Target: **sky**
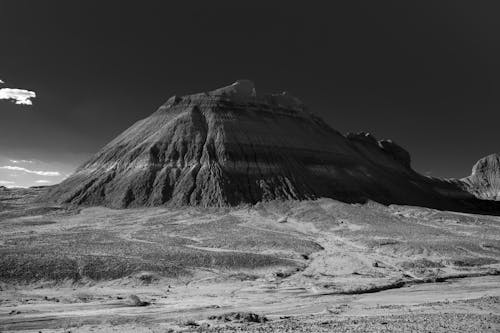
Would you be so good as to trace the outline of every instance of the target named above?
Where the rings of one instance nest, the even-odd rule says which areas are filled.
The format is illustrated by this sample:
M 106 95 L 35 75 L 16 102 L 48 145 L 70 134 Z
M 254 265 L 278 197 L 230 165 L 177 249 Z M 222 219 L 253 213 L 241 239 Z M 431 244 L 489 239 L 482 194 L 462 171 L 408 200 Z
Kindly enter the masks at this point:
M 255 82 L 258 94 L 287 90 L 307 104 L 309 108 L 342 133 L 367 131 L 379 138 L 390 138 L 411 152 L 413 168 L 424 174 L 439 177 L 465 177 L 479 158 L 500 151 L 497 140 L 500 121 L 500 26 L 498 1 L 372 1 L 180 1 L 46 0 L 42 1 L 0 0 L 0 186 L 29 186 L 54 184 L 68 176 L 79 165 L 134 122 L 149 115 L 171 96 L 210 90 L 229 84 L 238 79 L 249 79 Z

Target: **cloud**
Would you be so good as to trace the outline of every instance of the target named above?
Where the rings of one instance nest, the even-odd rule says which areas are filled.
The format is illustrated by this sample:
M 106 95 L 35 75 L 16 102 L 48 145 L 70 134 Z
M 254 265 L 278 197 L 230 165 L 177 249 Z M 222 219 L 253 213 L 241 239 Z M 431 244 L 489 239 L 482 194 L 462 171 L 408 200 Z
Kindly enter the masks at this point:
M 12 185 L 16 183 L 12 181 L 0 180 L 0 185 Z
M 51 181 L 47 180 L 36 180 L 35 183 L 40 184 L 44 184 L 51 183 Z
M 36 97 L 36 93 L 35 92 L 23 89 L 7 88 L 1 88 L 0 91 L 0 99 L 12 100 L 15 104 L 22 105 L 32 105 L 32 103 L 31 98 L 35 98 Z
M 28 163 L 30 164 L 34 162 L 30 160 L 16 160 L 10 159 L 9 161 L 12 163 L 18 164 L 19 163 Z
M 34 174 L 42 176 L 59 176 L 61 175 L 60 172 L 56 171 L 44 171 L 30 170 L 22 167 L 12 166 L 2 166 L 0 169 L 13 170 L 18 171 L 22 171 L 28 173 Z
M 4 84 L 5 82 L 4 81 L 0 79 L 0 84 Z

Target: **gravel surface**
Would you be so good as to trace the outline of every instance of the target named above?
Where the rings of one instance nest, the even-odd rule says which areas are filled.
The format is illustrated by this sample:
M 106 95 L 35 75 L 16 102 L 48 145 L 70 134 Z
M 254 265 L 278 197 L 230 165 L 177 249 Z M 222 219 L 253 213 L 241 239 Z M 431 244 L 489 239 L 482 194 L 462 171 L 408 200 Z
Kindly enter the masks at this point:
M 500 316 L 492 314 L 488 315 L 453 313 L 439 313 L 437 314 L 412 314 L 369 317 L 356 317 L 337 320 L 333 319 L 320 321 L 314 320 L 301 320 L 293 319 L 276 321 L 262 324 L 216 327 L 203 330 L 207 332 L 361 332 L 430 332 L 434 333 L 439 332 L 500 332 Z

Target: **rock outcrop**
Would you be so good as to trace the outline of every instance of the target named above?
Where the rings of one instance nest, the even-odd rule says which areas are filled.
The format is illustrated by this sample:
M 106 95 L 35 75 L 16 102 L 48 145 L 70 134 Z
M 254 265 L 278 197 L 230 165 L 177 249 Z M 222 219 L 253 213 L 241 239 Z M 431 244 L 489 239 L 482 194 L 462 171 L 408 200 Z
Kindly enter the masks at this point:
M 500 200 L 500 154 L 492 154 L 481 159 L 473 166 L 472 173 L 469 177 L 462 179 L 465 184 L 466 189 L 477 197 L 482 199 L 491 200 Z
M 457 200 L 469 200 L 472 196 L 453 183 L 439 182 L 420 175 L 411 169 L 409 152 L 389 140 L 377 141 L 371 134 L 361 133 L 344 136 L 307 110 L 301 101 L 287 93 L 259 96 L 250 81 L 240 80 L 229 86 L 209 92 L 171 98 L 149 117 L 139 121 L 108 144 L 70 177 L 50 190 L 45 198 L 56 202 L 89 205 L 104 205 L 117 208 L 138 206 L 171 205 L 227 206 L 276 199 L 310 199 L 320 197 L 328 197 L 350 202 L 362 202 L 369 199 L 384 203 L 412 204 L 446 209 L 457 205 Z

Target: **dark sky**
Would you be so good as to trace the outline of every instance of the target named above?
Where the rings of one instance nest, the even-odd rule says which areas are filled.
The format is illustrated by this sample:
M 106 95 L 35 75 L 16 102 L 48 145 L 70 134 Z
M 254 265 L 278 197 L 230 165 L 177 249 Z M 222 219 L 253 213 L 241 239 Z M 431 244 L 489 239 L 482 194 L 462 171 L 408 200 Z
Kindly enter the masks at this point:
M 254 80 L 260 93 L 288 90 L 301 99 L 316 113 L 341 132 L 366 130 L 381 138 L 391 138 L 411 151 L 415 170 L 435 176 L 462 177 L 467 175 L 476 160 L 485 155 L 500 151 L 497 140 L 500 121 L 500 1 L 353 1 L 148 1 L 50 1 L 0 0 L 0 79 L 6 82 L 1 87 L 28 89 L 37 93 L 32 106 L 17 105 L 7 100 L 0 100 L 0 166 L 13 165 L 9 159 L 34 161 L 36 166 L 22 166 L 29 171 L 41 171 L 52 168 L 63 176 L 134 122 L 149 115 L 171 95 L 210 90 L 242 78 Z M 58 177 L 38 179 L 41 174 L 11 169 L 0 175 L 0 181 L 16 183 L 8 176 L 30 174 L 29 183 L 39 180 L 56 181 Z

